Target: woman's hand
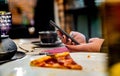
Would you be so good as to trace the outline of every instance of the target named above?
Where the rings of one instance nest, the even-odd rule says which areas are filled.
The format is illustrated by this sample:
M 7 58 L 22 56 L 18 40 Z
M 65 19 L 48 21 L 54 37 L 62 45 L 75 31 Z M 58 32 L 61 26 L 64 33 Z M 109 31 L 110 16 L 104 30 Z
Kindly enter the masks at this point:
M 98 38 L 92 38 L 88 40 L 90 41 L 89 42 L 84 44 L 76 45 L 66 45 L 66 46 L 69 50 L 71 52 L 80 52 L 78 51 L 85 52 L 99 52 L 104 41 L 104 39 Z
M 64 35 L 58 30 L 58 32 L 57 32 L 59 37 L 60 37 L 61 40 L 69 50 L 71 52 L 77 52 L 75 51 L 79 52 L 77 51 L 88 52 L 99 52 L 102 45 L 104 41 L 104 39 L 98 38 L 93 38 L 89 39 L 88 43 L 86 43 L 86 39 L 84 35 L 78 32 L 73 32 L 75 31 L 70 32 L 70 36 L 74 38 L 74 39 L 80 43 L 80 45 L 74 45 L 74 42 L 70 41 L 72 40 L 68 38 Z
M 84 35 L 78 32 L 72 31 L 71 33 L 70 31 L 70 36 L 74 38 L 75 40 L 81 44 L 86 43 L 86 39 Z M 74 41 L 73 43 L 70 38 L 68 38 L 64 35 L 58 30 L 57 33 L 62 42 L 67 45 L 74 45 Z
M 70 36 L 74 38 L 75 40 L 81 44 L 86 43 L 86 37 L 81 33 L 73 31 L 71 31 L 70 34 Z

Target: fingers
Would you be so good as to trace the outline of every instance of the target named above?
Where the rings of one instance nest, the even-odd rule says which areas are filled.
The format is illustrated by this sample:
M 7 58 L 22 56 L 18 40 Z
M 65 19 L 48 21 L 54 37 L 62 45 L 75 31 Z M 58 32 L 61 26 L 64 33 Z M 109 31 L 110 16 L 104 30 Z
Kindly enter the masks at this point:
M 66 42 L 67 45 L 71 45 L 72 43 L 71 39 L 68 39 Z
M 64 44 L 67 44 L 70 45 L 74 43 L 71 41 L 72 40 L 68 38 L 64 35 L 58 30 L 57 31 L 58 36 Z
M 76 44 L 76 46 L 74 45 L 66 45 L 66 46 L 69 50 L 71 52 L 76 52 L 80 51 L 80 50 Z
M 86 43 L 86 38 L 83 34 L 78 32 L 73 31 L 71 32 L 70 33 L 71 37 L 73 37 L 77 42 L 82 43 Z
M 66 43 L 67 41 L 66 36 L 64 34 L 61 39 L 63 43 Z
M 75 36 L 79 35 L 79 33 L 74 31 L 71 31 L 70 34 L 71 37 L 75 37 Z
M 61 38 L 63 34 L 58 30 L 57 29 L 57 33 L 60 38 Z
M 69 45 L 75 44 L 71 41 L 72 40 L 68 38 L 64 35 L 63 34 L 60 38 L 63 43 Z

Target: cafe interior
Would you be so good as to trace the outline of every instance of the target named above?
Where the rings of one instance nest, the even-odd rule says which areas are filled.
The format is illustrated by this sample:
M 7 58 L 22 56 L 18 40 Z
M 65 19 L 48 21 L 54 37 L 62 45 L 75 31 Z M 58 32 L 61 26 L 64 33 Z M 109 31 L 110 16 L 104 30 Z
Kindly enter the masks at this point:
M 111 73 L 111 66 L 116 63 L 120 62 L 120 58 L 118 54 L 120 54 L 120 47 L 119 49 L 120 43 L 120 1 L 118 0 L 0 0 L 0 29 L 1 33 L 0 50 L 7 52 L 11 50 L 19 51 L 20 52 L 11 54 L 12 56 L 5 57 L 5 58 L 0 54 L 2 58 L 0 58 L 0 76 L 33 76 L 34 74 L 37 76 L 64 76 L 68 75 L 71 76 L 75 75 L 76 76 L 80 76 L 80 74 L 83 76 L 120 76 L 120 73 L 119 73 L 114 72 L 116 68 L 113 71 L 113 67 Z M 72 70 L 57 69 L 59 70 L 53 69 L 40 68 L 34 69 L 36 68 L 30 68 L 31 66 L 27 65 L 33 60 L 37 58 L 36 56 L 39 56 L 46 55 L 50 52 L 54 54 L 63 52 L 63 53 L 70 50 L 64 42 L 58 35 L 53 35 L 55 36 L 50 35 L 50 37 L 55 38 L 51 40 L 42 41 L 42 37 L 46 39 L 47 35 L 40 35 L 44 32 L 46 32 L 47 33 L 53 31 L 55 34 L 59 29 L 53 26 L 51 26 L 50 20 L 52 20 L 55 24 L 63 30 L 69 35 L 71 31 L 75 31 L 80 33 L 84 35 L 87 44 L 91 38 L 97 38 L 104 39 L 104 41 L 100 48 L 100 52 L 88 52 L 84 51 L 76 52 L 70 52 L 70 54 L 73 60 L 80 65 L 82 65 L 84 71 L 79 72 L 75 70 L 71 71 Z M 1 26 L 6 27 L 2 21 L 2 15 L 3 15 L 8 12 L 9 12 L 10 17 L 10 21 L 11 21 L 8 29 L 3 30 Z M 22 61 L 26 63 L 21 63 L 24 66 L 20 66 L 20 61 Z M 3 70 L 5 70 L 9 73 L 5 73 Z M 55 41 L 56 36 L 57 37 L 57 41 Z M 78 45 L 72 44 L 76 47 Z M 15 66 L 8 66 L 12 64 Z M 4 68 L 7 68 L 11 68 L 7 70 Z M 53 57 L 53 55 L 47 55 Z M 78 61 L 80 59 L 81 63 Z M 29 62 L 25 62 L 26 60 Z M 107 71 L 106 73 L 106 69 L 107 67 Z M 14 69 L 11 71 L 10 69 Z M 81 61 L 80 56 L 82 59 Z M 120 70 L 116 69 L 119 71 L 120 72 Z M 82 43 L 79 44 L 82 45 Z M 52 43 L 50 42 L 53 41 Z M 11 59 L 6 59 L 9 58 Z M 34 64 L 33 67 L 35 66 Z M 78 56 L 78 60 L 77 59 Z

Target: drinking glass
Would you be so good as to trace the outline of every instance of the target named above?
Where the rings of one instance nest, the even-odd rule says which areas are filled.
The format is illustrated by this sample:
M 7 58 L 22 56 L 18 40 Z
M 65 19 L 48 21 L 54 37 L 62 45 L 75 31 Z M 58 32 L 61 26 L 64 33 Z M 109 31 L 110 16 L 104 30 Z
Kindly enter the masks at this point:
M 6 34 L 7 36 L 7 33 L 9 30 L 12 24 L 12 16 L 10 12 L 3 12 L 5 13 L 0 13 L 0 25 L 1 35 L 5 36 Z

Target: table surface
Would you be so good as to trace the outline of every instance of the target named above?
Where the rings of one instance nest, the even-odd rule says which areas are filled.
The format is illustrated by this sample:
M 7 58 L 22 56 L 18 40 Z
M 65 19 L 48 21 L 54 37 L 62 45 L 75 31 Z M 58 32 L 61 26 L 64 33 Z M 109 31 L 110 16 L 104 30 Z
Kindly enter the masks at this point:
M 33 39 L 13 39 L 13 40 L 16 44 L 18 48 L 18 52 L 19 51 L 25 52 L 27 56 L 24 58 L 20 60 L 13 62 L 7 64 L 0 67 L 0 69 L 3 69 L 1 70 L 0 71 L 0 76 L 7 76 L 13 75 L 17 76 L 16 74 L 20 72 L 21 74 L 23 73 L 23 76 L 32 76 L 34 74 L 37 76 L 48 76 L 52 75 L 57 76 L 65 76 L 69 74 L 69 76 L 73 76 L 74 75 L 78 76 L 82 74 L 84 74 L 81 76 L 99 76 L 97 75 L 102 76 L 107 76 L 106 73 L 106 62 L 107 58 L 106 55 L 108 54 L 94 53 L 85 52 L 77 53 L 72 53 L 71 56 L 74 60 L 78 60 L 76 62 L 83 66 L 85 68 L 84 70 L 80 72 L 81 71 L 66 70 L 48 69 L 44 68 L 36 69 L 32 70 L 34 69 L 30 68 L 29 64 L 31 60 L 31 59 L 35 59 L 37 57 L 33 55 L 35 55 L 46 50 L 47 50 L 63 47 L 64 49 L 64 44 L 59 45 L 61 46 L 55 47 L 35 47 L 37 46 L 33 44 L 30 42 L 37 41 L 40 39 L 31 38 Z M 80 59 L 80 63 L 78 62 L 79 60 L 77 59 Z M 14 70 L 17 68 L 19 70 Z M 94 62 L 95 64 L 93 67 Z M 23 65 L 25 66 L 20 66 Z M 22 72 L 23 71 L 24 71 L 26 72 Z M 26 50 L 28 51 L 25 51 Z M 7 71 L 4 71 L 5 70 Z M 1 74 L 2 72 L 2 75 Z
M 64 44 L 60 44 L 60 46 L 54 47 L 42 47 L 32 44 L 33 41 L 39 41 L 39 38 L 25 38 L 27 39 L 23 38 L 25 39 L 14 39 L 12 40 L 16 43 L 18 50 L 19 51 L 20 51 L 24 52 L 29 55 L 30 54 L 37 54 L 41 52 L 45 52 L 43 51 L 53 49 L 55 48 L 62 47 L 64 46 Z

